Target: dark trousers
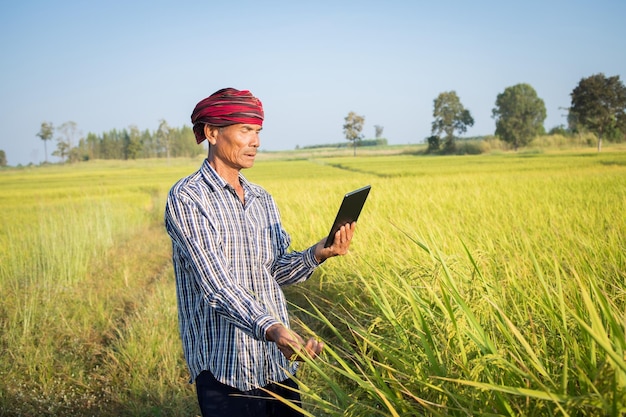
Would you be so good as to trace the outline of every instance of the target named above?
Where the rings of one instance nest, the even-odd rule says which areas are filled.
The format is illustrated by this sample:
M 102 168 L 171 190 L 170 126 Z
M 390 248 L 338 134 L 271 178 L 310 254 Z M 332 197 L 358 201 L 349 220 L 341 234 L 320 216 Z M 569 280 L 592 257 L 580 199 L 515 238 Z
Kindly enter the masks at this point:
M 203 417 L 300 417 L 304 415 L 276 399 L 266 392 L 260 389 L 255 389 L 248 391 L 241 391 L 217 381 L 209 371 L 203 371 L 196 379 L 196 388 L 198 400 Z M 292 390 L 297 388 L 296 382 L 291 379 L 287 379 L 279 384 L 270 384 L 264 388 L 301 407 L 300 394 Z

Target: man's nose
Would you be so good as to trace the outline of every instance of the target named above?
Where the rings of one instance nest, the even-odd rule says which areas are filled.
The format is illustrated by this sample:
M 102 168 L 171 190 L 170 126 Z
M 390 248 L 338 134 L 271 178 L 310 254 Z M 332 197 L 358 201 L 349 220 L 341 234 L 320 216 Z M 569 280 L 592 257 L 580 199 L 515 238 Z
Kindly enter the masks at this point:
M 260 138 L 259 133 L 254 133 L 251 140 L 250 145 L 252 147 L 258 148 L 260 145 Z

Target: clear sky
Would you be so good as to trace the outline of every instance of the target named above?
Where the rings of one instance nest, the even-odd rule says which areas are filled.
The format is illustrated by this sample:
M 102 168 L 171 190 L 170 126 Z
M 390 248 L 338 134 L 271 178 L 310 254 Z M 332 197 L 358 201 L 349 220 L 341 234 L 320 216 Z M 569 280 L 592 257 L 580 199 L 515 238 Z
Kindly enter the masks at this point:
M 44 161 L 44 144 L 36 135 L 43 120 L 58 125 L 73 120 L 83 135 L 136 126 L 154 131 L 162 118 L 171 126 L 191 125 L 189 115 L 198 101 L 225 86 L 250 90 L 263 101 L 266 116 L 261 146 L 264 150 L 288 150 L 300 146 L 344 141 L 342 126 L 346 115 L 352 110 L 365 117 L 364 136 L 374 138 L 374 125 L 381 125 L 390 144 L 421 143 L 430 134 L 434 99 L 442 92 L 454 90 L 476 121 L 465 136 L 493 134 L 496 125 L 491 116 L 497 94 L 518 83 L 529 83 L 547 105 L 546 130 L 566 123 L 564 107 L 570 106 L 570 93 L 582 78 L 601 72 L 608 76 L 618 75 L 626 84 L 626 0 L 431 1 L 411 0 L 347 1 L 335 0 L 223 1 L 159 0 L 147 1 L 117 0 L 72 1 L 0 0 L 0 150 L 4 150 L 10 165 Z M 56 147 L 56 141 L 49 141 L 48 154 Z

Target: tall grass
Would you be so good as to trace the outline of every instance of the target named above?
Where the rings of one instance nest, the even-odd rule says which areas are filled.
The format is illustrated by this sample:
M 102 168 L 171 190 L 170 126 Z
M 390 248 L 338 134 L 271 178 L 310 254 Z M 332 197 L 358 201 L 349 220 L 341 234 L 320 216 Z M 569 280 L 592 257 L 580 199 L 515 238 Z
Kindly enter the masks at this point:
M 0 374 L 4 382 L 0 388 L 0 415 L 140 415 L 132 409 L 144 409 L 143 415 L 156 415 L 149 408 L 132 406 L 144 395 L 153 396 L 161 401 L 159 410 L 167 410 L 167 404 L 188 403 L 189 391 L 180 383 L 184 370 L 177 346 L 175 300 L 168 284 L 171 274 L 168 253 L 169 244 L 160 226 L 165 191 L 175 177 L 157 180 L 150 176 L 151 167 L 104 163 L 90 166 L 50 167 L 32 171 L 10 171 L 1 181 L 2 201 L 0 244 L 0 287 L 4 300 L 0 308 L 1 346 Z M 140 351 L 153 353 L 153 367 L 159 368 L 173 359 L 179 363 L 167 367 L 177 375 L 161 375 L 153 380 L 143 379 L 144 388 L 137 387 L 134 374 L 126 372 L 125 364 Z M 155 351 L 145 350 L 148 337 L 135 329 L 141 327 L 161 334 Z M 189 415 L 189 406 L 178 407 L 184 413 L 171 415 Z M 167 316 L 167 320 L 156 320 L 157 313 Z M 178 395 L 176 401 L 166 397 L 174 392 Z
M 331 415 L 372 416 L 455 415 L 620 415 L 625 409 L 624 319 L 622 305 L 617 305 L 606 292 L 598 288 L 595 278 L 585 279 L 556 267 L 548 274 L 538 269 L 532 283 L 515 275 L 503 277 L 509 284 L 506 291 L 497 287 L 498 281 L 475 269 L 471 289 L 482 294 L 471 300 L 471 292 L 458 284 L 466 278 L 452 273 L 440 255 L 419 241 L 414 243 L 433 257 L 432 269 L 421 278 L 422 285 L 415 285 L 415 277 L 391 276 L 375 268 L 356 274 L 357 284 L 362 290 L 362 296 L 345 300 L 339 308 L 333 299 L 312 298 L 307 314 L 332 343 L 327 351 L 327 360 L 319 364 L 311 363 L 311 379 L 321 376 L 324 381 L 332 381 L 333 392 L 324 395 L 313 389 L 312 401 L 322 405 L 320 409 Z
M 535 153 L 448 157 L 385 156 L 331 157 L 319 154 L 308 160 L 263 159 L 244 175 L 268 189 L 277 201 L 294 249 L 303 249 L 326 235 L 343 193 L 369 183 L 373 187 L 360 220 L 350 254 L 327 261 L 308 282 L 288 289 L 294 321 L 303 333 L 318 334 L 327 344 L 322 360 L 305 363 L 299 372 L 307 416 L 503 415 L 618 415 L 624 412 L 625 385 L 626 219 L 626 154 L 622 152 Z M 67 415 L 192 416 L 198 414 L 193 388 L 188 383 L 178 335 L 170 244 L 161 223 L 166 192 L 175 180 L 198 168 L 199 160 L 171 161 L 104 162 L 1 172 L 0 183 L 0 290 L 5 297 L 0 310 L 0 415 Z
M 372 198 L 358 228 L 352 256 L 341 267 L 329 266 L 316 289 L 294 290 L 299 305 L 307 305 L 302 325 L 330 340 L 327 361 L 309 366 L 315 369 L 304 379 L 336 381 L 325 393 L 311 387 L 311 401 L 318 404 L 318 414 L 359 416 L 428 415 L 619 415 L 626 410 L 624 378 L 624 283 L 626 267 L 624 210 L 626 201 L 624 156 L 534 156 L 508 159 L 482 157 L 471 160 L 449 159 L 407 167 L 408 159 L 397 159 L 395 165 L 377 161 L 332 161 L 337 166 L 372 175 Z M 440 170 L 423 179 L 422 171 Z M 374 181 L 377 174 L 385 177 L 385 182 Z

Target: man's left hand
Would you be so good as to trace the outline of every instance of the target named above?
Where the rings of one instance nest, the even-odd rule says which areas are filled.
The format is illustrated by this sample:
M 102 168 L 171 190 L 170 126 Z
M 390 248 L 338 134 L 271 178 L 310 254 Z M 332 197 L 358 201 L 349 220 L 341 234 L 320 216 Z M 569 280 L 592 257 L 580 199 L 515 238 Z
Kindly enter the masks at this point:
M 327 239 L 324 239 L 317 243 L 315 247 L 315 254 L 316 260 L 320 263 L 331 257 L 342 255 L 345 255 L 348 251 L 351 241 L 353 237 L 356 225 L 356 221 L 352 223 L 343 226 L 336 232 L 333 243 L 332 245 L 326 248 L 324 246 Z

